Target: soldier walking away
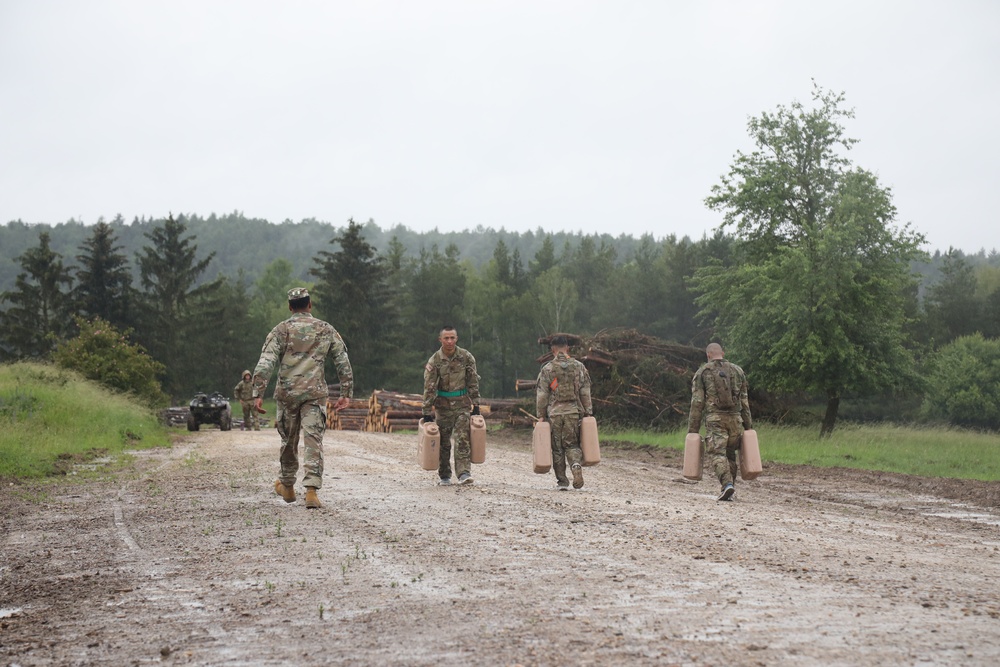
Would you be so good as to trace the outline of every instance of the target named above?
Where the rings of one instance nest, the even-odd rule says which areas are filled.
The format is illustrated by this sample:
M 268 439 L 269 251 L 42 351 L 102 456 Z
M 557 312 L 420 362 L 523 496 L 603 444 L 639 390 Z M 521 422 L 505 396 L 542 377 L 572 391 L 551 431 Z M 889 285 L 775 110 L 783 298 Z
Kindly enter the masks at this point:
M 574 489 L 581 489 L 584 484 L 582 469 L 583 455 L 580 443 L 580 424 L 582 417 L 592 415 L 591 379 L 586 368 L 581 362 L 570 357 L 568 341 L 565 336 L 558 335 L 551 338 L 550 345 L 554 358 L 541 368 L 536 385 L 536 411 L 540 419 L 547 419 L 551 425 L 551 444 L 554 470 L 558 490 L 566 491 L 570 485 L 565 471 L 568 463 L 572 472 Z
M 752 422 L 748 399 L 748 384 L 743 370 L 737 365 L 725 360 L 723 348 L 717 343 L 710 343 L 706 349 L 707 362 L 697 370 L 692 383 L 692 398 L 689 419 L 689 433 L 699 433 L 702 416 L 705 420 L 705 438 L 706 454 L 721 485 L 720 501 L 732 501 L 735 496 L 735 484 L 737 473 L 737 451 L 743 431 L 752 429 Z
M 260 431 L 258 414 L 254 399 L 254 391 L 251 373 L 249 370 L 244 370 L 242 374 L 242 380 L 234 387 L 234 397 L 240 402 L 243 412 L 243 425 L 240 430 L 247 430 L 251 429 L 255 431 Z
M 322 507 L 316 492 L 322 487 L 324 464 L 322 439 L 326 428 L 326 406 L 328 391 L 323 367 L 327 356 L 332 357 L 339 377 L 341 395 L 333 409 L 339 410 L 347 406 L 353 394 L 353 374 L 344 340 L 333 326 L 312 316 L 310 295 L 305 287 L 288 290 L 288 303 L 292 316 L 275 326 L 267 336 L 253 375 L 255 407 L 260 408 L 266 387 L 276 366 L 279 372 L 274 394 L 277 406 L 275 421 L 281 440 L 280 459 L 280 474 L 274 485 L 275 492 L 290 504 L 296 501 L 294 486 L 299 468 L 298 448 L 299 432 L 303 432 L 304 448 L 302 485 L 306 488 L 305 507 L 311 509 Z
M 472 484 L 471 469 L 470 416 L 480 414 L 479 378 L 475 358 L 469 351 L 457 346 L 458 334 L 453 326 L 445 326 L 439 333 L 440 349 L 430 357 L 424 368 L 424 386 L 422 410 L 424 423 L 436 421 L 439 427 L 440 437 L 439 466 L 439 485 L 450 485 L 452 480 L 452 437 L 454 437 L 454 467 L 460 484 Z

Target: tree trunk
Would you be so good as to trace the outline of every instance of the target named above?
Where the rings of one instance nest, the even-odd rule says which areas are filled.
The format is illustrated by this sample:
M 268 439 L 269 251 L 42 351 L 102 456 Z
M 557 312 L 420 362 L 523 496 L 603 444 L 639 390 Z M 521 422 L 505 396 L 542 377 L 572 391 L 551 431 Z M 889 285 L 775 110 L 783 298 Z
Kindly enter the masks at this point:
M 839 392 L 829 392 L 826 412 L 822 423 L 820 435 L 821 438 L 830 437 L 834 428 L 838 414 L 840 397 Z

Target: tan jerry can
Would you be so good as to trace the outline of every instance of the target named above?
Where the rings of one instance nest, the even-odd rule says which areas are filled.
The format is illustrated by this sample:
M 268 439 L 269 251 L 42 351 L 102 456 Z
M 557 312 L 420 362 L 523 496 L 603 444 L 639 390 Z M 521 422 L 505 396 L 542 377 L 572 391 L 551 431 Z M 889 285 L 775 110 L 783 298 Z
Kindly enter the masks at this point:
M 418 423 L 418 433 L 419 437 L 417 455 L 418 464 L 425 470 L 438 470 L 440 462 L 439 460 L 440 446 L 440 433 L 438 425 L 435 422 L 425 423 L 422 418 Z
M 535 422 L 533 432 L 533 444 L 532 442 L 534 472 L 538 474 L 548 473 L 551 469 L 553 460 L 551 446 L 551 426 L 549 422 L 540 420 Z
M 486 425 L 485 418 L 481 415 L 472 415 L 470 419 L 470 434 L 471 456 L 471 463 L 476 464 L 481 464 L 485 462 L 486 452 Z
M 601 460 L 597 421 L 595 417 L 591 416 L 586 416 L 581 420 L 580 433 L 580 441 L 583 457 L 582 466 L 593 466 L 599 464 Z
M 762 464 L 759 447 L 757 432 L 752 429 L 744 431 L 741 437 L 741 442 L 739 458 L 739 467 L 741 476 L 743 480 L 752 480 L 757 478 L 762 472 Z
M 684 457 L 683 466 L 683 477 L 690 480 L 701 480 L 703 473 L 703 439 L 699 433 L 688 433 L 685 439 Z

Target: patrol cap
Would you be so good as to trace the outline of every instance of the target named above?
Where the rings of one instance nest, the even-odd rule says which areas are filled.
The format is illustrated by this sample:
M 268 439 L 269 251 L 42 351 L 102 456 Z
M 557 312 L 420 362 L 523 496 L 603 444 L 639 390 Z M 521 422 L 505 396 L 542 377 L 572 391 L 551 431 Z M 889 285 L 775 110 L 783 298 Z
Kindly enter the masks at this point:
M 289 290 L 287 294 L 288 296 L 288 300 L 292 301 L 308 297 L 310 296 L 307 288 L 303 287 L 296 287 Z

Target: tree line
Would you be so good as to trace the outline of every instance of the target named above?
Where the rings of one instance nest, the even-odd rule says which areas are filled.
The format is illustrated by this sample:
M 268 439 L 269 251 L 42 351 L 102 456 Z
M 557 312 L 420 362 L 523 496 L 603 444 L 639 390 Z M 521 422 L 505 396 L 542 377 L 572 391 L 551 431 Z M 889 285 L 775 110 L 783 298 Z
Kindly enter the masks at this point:
M 884 406 L 898 406 L 900 397 L 921 403 L 921 411 L 902 415 L 884 410 L 881 416 L 943 420 L 970 426 L 998 428 L 1000 417 L 1000 263 L 995 253 L 972 258 L 954 249 L 931 258 L 922 251 L 923 235 L 897 222 L 889 188 L 845 157 L 854 140 L 846 136 L 843 123 L 854 115 L 840 95 L 816 87 L 811 108 L 797 102 L 750 119 L 747 128 L 758 149 L 738 154 L 705 203 L 723 216 L 720 229 L 699 239 L 532 233 L 520 235 L 481 229 L 451 237 L 435 232 L 424 235 L 349 220 L 344 228 L 295 223 L 215 222 L 227 235 L 223 246 L 215 238 L 211 247 L 248 248 L 251 259 L 212 274 L 222 252 L 201 250 L 213 220 L 173 215 L 157 220 L 97 222 L 79 242 L 71 259 L 52 248 L 53 228 L 10 223 L 7 230 L 32 230 L 36 241 L 18 252 L 13 285 L 0 294 L 0 353 L 6 359 L 95 357 L 79 339 L 114 330 L 132 355 L 146 355 L 146 367 L 175 404 L 197 391 L 230 391 L 243 369 L 253 366 L 267 331 L 287 315 L 286 290 L 306 284 L 314 294 L 314 314 L 335 325 L 347 341 L 360 392 L 380 388 L 419 392 L 424 361 L 437 347 L 436 334 L 445 323 L 458 327 L 461 345 L 476 354 L 485 396 L 511 396 L 516 380 L 537 374 L 538 338 L 557 331 L 590 334 L 612 327 L 629 327 L 659 338 L 697 346 L 719 339 L 755 385 L 776 395 L 825 403 L 824 434 L 833 429 L 843 399 L 870 398 Z M 121 242 L 128 232 L 131 251 Z

